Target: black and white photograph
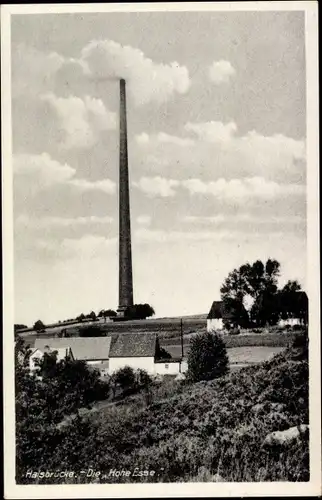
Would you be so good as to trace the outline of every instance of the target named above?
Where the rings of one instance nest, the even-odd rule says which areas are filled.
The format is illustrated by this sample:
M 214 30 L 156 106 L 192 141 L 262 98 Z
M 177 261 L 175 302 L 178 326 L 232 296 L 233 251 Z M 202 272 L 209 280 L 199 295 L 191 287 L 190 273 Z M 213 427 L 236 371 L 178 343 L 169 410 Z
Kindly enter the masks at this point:
M 2 143 L 4 291 L 4 371 L 6 498 L 45 498 L 189 496 L 300 494 L 321 493 L 319 261 L 317 3 L 313 2 L 244 2 L 174 4 L 43 4 L 2 6 Z

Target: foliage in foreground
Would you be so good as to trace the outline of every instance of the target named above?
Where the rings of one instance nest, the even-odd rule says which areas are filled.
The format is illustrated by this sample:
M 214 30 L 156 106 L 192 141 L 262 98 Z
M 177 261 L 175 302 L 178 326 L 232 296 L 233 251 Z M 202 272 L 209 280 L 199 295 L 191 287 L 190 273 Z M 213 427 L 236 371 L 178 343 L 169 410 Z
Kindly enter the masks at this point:
M 67 468 L 77 471 L 85 467 L 100 471 L 99 482 L 169 481 L 216 481 L 219 475 L 223 481 L 309 481 L 309 459 L 308 436 L 303 436 L 287 447 L 265 449 L 262 445 L 265 436 L 271 432 L 308 422 L 308 368 L 306 340 L 298 339 L 295 344 L 269 361 L 257 366 L 248 367 L 234 374 L 211 381 L 181 386 L 180 392 L 170 397 L 162 398 L 143 408 L 131 404 L 119 406 L 111 405 L 89 419 L 74 421 L 72 425 L 62 428 L 53 426 L 42 419 L 38 419 L 38 425 L 43 425 L 42 439 L 35 441 L 31 434 L 33 467 L 37 469 L 36 451 L 39 466 L 53 470 Z M 116 477 L 109 472 L 113 469 L 134 471 L 135 468 L 157 471 L 153 477 Z M 30 412 L 35 419 L 36 407 L 34 397 L 30 393 Z M 92 477 L 77 477 L 66 482 L 93 482 Z M 67 481 L 51 478 L 40 482 L 55 483 Z M 20 469 L 19 483 L 24 481 L 23 469 Z M 23 439 L 24 435 L 20 434 L 17 439 Z
M 211 380 L 222 376 L 228 373 L 229 369 L 229 362 L 225 344 L 221 337 L 219 335 L 208 332 L 204 334 L 199 334 L 192 338 L 190 344 L 190 348 L 188 358 L 188 377 L 191 381 L 196 382 L 203 380 Z

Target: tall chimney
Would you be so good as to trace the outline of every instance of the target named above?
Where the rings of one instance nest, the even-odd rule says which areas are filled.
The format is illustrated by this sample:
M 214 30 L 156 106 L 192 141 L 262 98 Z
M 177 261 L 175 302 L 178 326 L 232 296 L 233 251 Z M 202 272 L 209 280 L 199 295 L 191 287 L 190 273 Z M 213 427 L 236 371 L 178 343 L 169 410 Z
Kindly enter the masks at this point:
M 124 312 L 127 307 L 133 305 L 133 291 L 132 268 L 131 241 L 130 207 L 129 192 L 128 156 L 127 145 L 127 130 L 126 107 L 126 88 L 125 79 L 120 79 L 120 133 L 119 156 L 119 303 L 118 312 L 120 316 L 124 316 Z

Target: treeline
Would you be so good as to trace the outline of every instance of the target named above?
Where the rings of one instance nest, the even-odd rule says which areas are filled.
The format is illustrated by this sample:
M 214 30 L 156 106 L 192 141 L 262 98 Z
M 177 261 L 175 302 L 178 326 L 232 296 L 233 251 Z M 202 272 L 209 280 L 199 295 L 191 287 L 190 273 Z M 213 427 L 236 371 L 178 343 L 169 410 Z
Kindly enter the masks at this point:
M 40 333 L 45 331 L 47 327 L 60 325 L 71 324 L 78 322 L 94 322 L 98 321 L 103 317 L 105 321 L 109 318 L 113 318 L 117 316 L 117 312 L 111 308 L 106 310 L 102 309 L 97 314 L 93 311 L 87 314 L 82 313 L 75 318 L 71 318 L 66 320 L 60 321 L 52 325 L 46 325 L 43 321 L 39 319 L 34 323 L 33 328 L 35 331 Z M 155 312 L 152 306 L 146 303 L 142 304 L 135 304 L 126 308 L 124 314 L 127 319 L 131 319 L 136 320 L 145 319 L 154 315 Z M 14 329 L 15 333 L 28 328 L 26 325 L 20 324 L 15 324 Z

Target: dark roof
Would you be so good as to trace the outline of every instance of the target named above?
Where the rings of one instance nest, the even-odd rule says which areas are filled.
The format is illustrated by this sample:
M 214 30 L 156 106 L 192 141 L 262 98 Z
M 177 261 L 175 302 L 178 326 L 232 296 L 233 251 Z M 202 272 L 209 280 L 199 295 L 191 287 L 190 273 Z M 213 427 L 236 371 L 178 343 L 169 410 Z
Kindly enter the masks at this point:
M 219 319 L 223 317 L 223 302 L 221 301 L 214 301 L 212 304 L 211 308 L 207 317 L 207 319 Z
M 152 333 L 121 333 L 123 334 L 112 335 L 112 339 L 110 351 L 110 358 L 115 357 L 154 357 L 156 349 L 156 334 Z
M 214 301 L 208 314 L 207 319 L 224 319 L 229 320 L 233 317 L 233 313 L 231 309 L 222 301 Z
M 95 360 L 108 359 L 110 350 L 111 337 L 82 337 L 52 338 L 40 338 L 36 339 L 34 347 L 43 350 L 48 345 L 51 349 L 64 348 L 70 347 L 76 360 Z

